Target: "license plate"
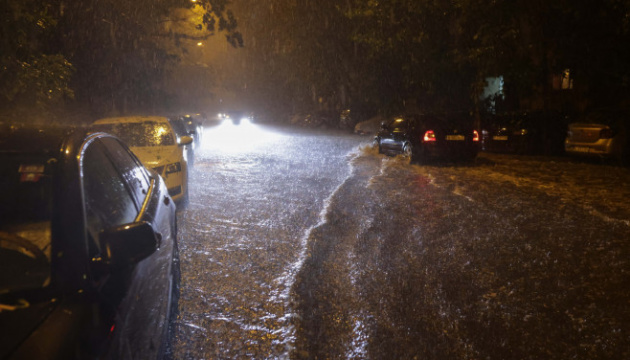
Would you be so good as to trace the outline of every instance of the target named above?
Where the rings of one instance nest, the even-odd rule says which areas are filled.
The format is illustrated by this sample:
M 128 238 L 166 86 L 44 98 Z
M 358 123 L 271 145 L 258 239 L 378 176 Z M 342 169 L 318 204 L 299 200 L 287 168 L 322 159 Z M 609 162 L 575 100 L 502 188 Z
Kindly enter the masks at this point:
M 493 136 L 492 139 L 498 141 L 506 141 L 508 140 L 508 136 Z
M 573 147 L 572 150 L 578 152 L 582 152 L 587 153 L 591 150 L 590 149 L 589 147 Z
M 446 135 L 446 140 L 451 141 L 461 141 L 465 140 L 465 136 L 463 135 Z

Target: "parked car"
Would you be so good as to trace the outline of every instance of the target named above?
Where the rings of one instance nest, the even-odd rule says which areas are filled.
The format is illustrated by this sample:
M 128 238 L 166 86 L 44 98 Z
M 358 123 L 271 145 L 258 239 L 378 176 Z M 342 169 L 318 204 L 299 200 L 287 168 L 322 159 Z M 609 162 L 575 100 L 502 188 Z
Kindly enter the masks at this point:
M 175 201 L 185 204 L 188 198 L 188 162 L 186 145 L 190 145 L 194 139 L 188 136 L 178 136 L 166 117 L 148 116 L 134 116 L 130 117 L 107 118 L 95 121 L 92 126 L 93 130 L 114 134 L 124 141 L 147 168 L 153 169 L 164 178 L 169 193 Z
M 155 359 L 161 357 L 172 309 L 178 273 L 175 205 L 168 193 L 164 181 L 154 172 L 147 170 L 124 143 L 110 135 L 102 133 L 87 134 L 85 130 L 68 134 L 60 130 L 26 130 L 0 134 L 0 359 L 86 359 L 101 358 L 128 359 L 132 358 Z
M 613 158 L 625 164 L 630 163 L 630 116 L 627 112 L 608 110 L 606 111 L 597 111 L 589 113 L 577 122 L 569 124 L 568 129 L 567 136 L 564 144 L 566 153 L 572 155 L 590 157 Z
M 378 133 L 381 127 L 381 124 L 387 119 L 380 115 L 376 115 L 367 120 L 357 123 L 354 128 L 354 133 L 360 135 L 374 135 Z
M 484 116 L 482 122 L 481 147 L 482 151 L 535 155 L 533 154 L 560 155 L 563 151 L 563 143 L 568 122 L 568 115 L 555 111 L 533 111 L 529 112 L 506 113 Z
M 479 134 L 473 127 L 473 119 L 466 115 L 455 114 L 446 116 L 430 115 L 420 115 L 413 114 L 393 117 L 388 123 L 383 123 L 381 129 L 374 139 L 374 145 L 378 148 L 379 152 L 392 155 L 401 154 L 409 158 L 413 161 L 422 161 L 433 158 L 452 159 L 473 159 L 477 156 L 479 147 Z
M 191 137 L 193 140 L 189 145 L 183 145 L 183 149 L 189 166 L 194 166 L 195 152 L 195 142 L 194 131 L 190 131 L 189 127 L 187 125 L 187 121 L 184 116 L 173 116 L 168 118 L 168 120 L 173 128 L 175 132 L 177 138 L 177 142 L 180 143 L 182 138 L 185 136 Z
M 195 149 L 199 148 L 203 139 L 204 128 L 203 124 L 205 120 L 205 116 L 201 114 L 188 114 L 183 116 L 185 123 L 186 128 L 189 134 L 189 136 L 193 137 L 193 142 Z

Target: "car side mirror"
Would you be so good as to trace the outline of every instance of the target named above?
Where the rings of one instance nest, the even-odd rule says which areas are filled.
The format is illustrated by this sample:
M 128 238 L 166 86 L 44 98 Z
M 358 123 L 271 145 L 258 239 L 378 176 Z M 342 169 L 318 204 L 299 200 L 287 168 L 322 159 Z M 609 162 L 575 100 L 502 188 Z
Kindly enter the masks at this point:
M 183 136 L 180 138 L 179 145 L 188 145 L 192 143 L 193 142 L 193 138 L 189 136 Z
M 151 224 L 145 221 L 142 221 L 118 226 L 104 230 L 100 237 L 101 245 L 105 262 L 113 267 L 122 267 L 137 263 L 152 254 L 158 249 L 161 242 L 161 234 L 155 232 Z

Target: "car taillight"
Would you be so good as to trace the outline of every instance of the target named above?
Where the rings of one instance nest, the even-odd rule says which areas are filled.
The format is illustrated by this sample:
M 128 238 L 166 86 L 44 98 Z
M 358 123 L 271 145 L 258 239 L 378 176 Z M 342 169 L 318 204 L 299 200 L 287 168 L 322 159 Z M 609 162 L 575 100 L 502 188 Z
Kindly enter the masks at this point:
M 435 134 L 433 130 L 429 130 L 425 132 L 423 139 L 424 142 L 434 142 L 436 141 L 436 137 Z
M 478 142 L 479 140 L 479 134 L 477 130 L 473 130 L 473 141 Z
M 600 138 L 603 139 L 609 139 L 613 137 L 613 134 L 611 129 L 602 129 L 600 132 Z

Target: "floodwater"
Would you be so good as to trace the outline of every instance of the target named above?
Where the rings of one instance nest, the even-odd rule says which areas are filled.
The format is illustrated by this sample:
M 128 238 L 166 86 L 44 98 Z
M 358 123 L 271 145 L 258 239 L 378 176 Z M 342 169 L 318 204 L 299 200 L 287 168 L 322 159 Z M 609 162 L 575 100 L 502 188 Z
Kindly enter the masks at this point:
M 367 146 L 370 138 L 334 131 L 277 128 L 260 125 L 227 123 L 206 128 L 203 148 L 197 151 L 195 166 L 190 175 L 190 203 L 178 211 L 179 243 L 182 275 L 178 317 L 173 321 L 173 359 L 253 358 L 438 359 L 505 359 L 630 358 L 630 284 L 628 254 L 630 231 L 630 172 L 623 168 L 562 158 L 542 158 L 482 153 L 474 163 L 410 164 L 402 158 L 382 156 Z

